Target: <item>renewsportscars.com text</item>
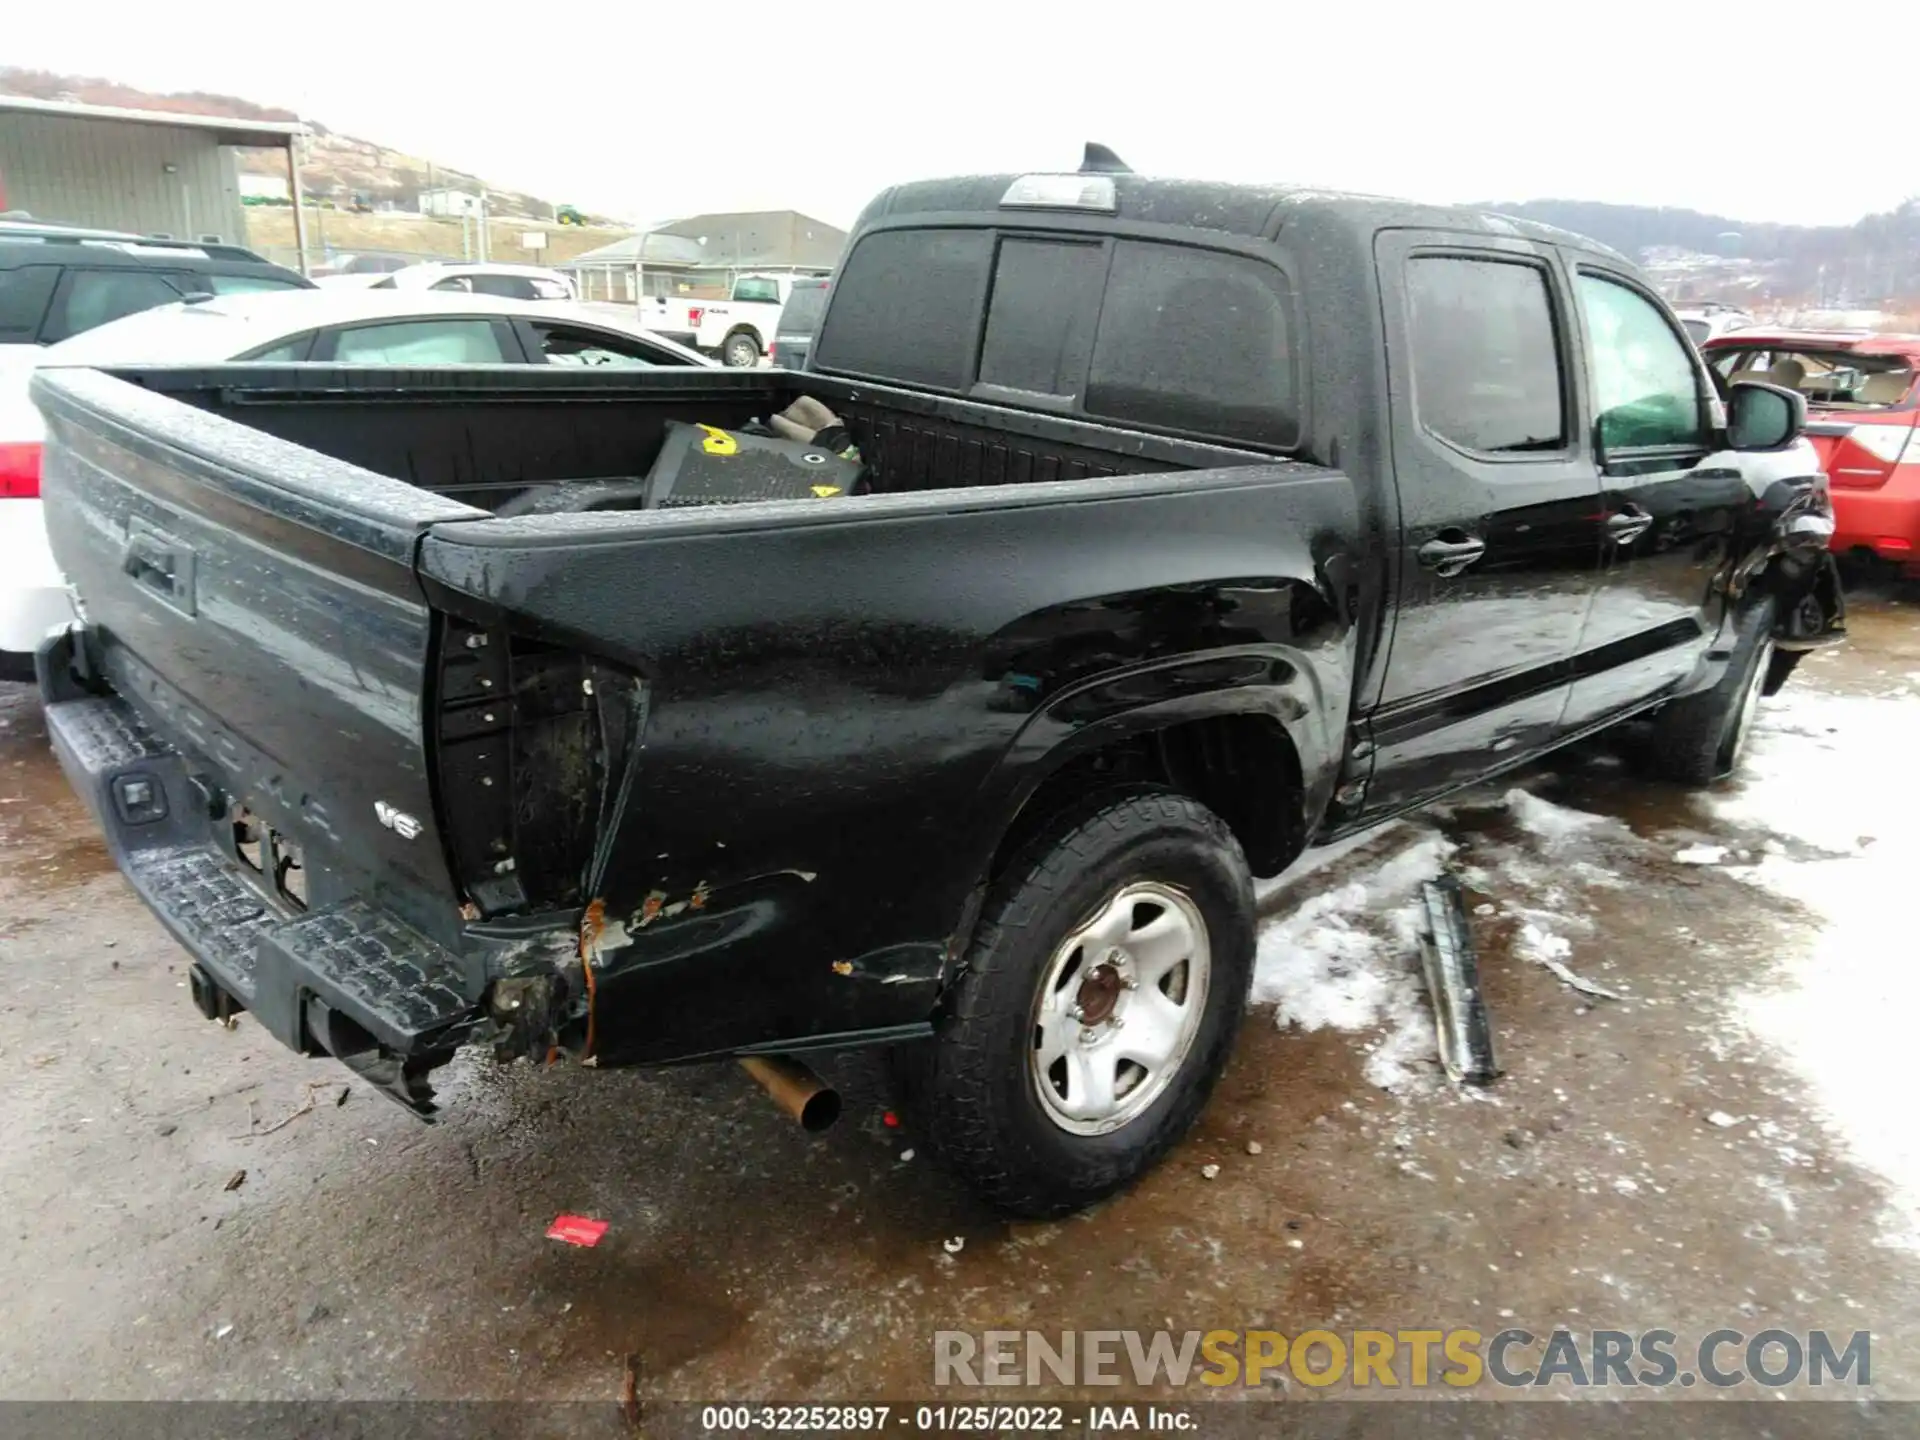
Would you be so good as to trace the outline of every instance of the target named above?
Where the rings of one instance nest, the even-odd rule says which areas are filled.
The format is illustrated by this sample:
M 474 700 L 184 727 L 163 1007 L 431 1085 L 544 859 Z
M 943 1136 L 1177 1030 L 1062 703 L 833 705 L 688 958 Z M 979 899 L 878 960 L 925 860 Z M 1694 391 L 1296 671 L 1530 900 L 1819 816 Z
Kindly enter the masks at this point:
M 1309 1387 L 1404 1388 L 1502 1386 L 1644 1387 L 1842 1385 L 1864 1388 L 1871 1385 L 1871 1335 L 1866 1331 L 1716 1330 L 1690 1342 L 1667 1330 L 1575 1332 L 1563 1327 L 1542 1334 L 1515 1327 L 1488 1334 L 1469 1329 L 1307 1330 L 1290 1336 L 1280 1331 L 940 1331 L 933 1338 L 935 1386 L 1152 1385 L 1259 1386 L 1285 1378 Z

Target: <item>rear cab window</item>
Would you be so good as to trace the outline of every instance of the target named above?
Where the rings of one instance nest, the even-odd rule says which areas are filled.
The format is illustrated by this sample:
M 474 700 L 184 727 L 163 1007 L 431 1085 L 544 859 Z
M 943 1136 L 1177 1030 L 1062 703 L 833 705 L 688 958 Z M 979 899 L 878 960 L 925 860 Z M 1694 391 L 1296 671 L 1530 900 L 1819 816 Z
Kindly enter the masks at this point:
M 813 364 L 819 369 L 1207 440 L 1285 449 L 1297 443 L 1300 431 L 1293 296 L 1287 276 L 1269 260 L 1183 243 L 1067 233 L 955 227 L 872 231 L 858 242 L 835 280 Z

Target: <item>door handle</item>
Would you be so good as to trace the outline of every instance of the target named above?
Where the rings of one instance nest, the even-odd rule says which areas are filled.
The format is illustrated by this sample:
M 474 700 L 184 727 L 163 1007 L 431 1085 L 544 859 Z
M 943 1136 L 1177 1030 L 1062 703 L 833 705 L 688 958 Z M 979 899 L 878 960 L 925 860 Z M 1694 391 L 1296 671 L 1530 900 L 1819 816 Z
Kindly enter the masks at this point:
M 1419 563 L 1443 578 L 1450 578 L 1457 575 L 1476 562 L 1484 555 L 1486 548 L 1485 540 L 1451 528 L 1418 547 L 1416 554 Z
M 1625 510 L 1608 516 L 1605 527 L 1609 538 L 1619 545 L 1629 544 L 1645 533 L 1653 523 L 1653 516 L 1636 506 L 1629 505 Z

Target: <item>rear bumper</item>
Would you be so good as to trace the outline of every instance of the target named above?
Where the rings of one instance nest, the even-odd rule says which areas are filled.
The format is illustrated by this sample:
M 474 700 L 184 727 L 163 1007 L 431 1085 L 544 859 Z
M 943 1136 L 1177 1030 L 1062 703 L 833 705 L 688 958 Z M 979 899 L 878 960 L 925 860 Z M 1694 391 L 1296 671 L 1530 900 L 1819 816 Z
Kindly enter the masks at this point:
M 213 812 L 221 804 L 179 752 L 150 730 L 132 707 L 114 694 L 64 699 L 43 679 L 48 730 L 61 767 L 96 817 L 118 866 L 144 902 L 194 959 L 193 999 L 210 1018 L 245 1009 L 277 1040 L 305 1054 L 332 1053 L 422 1114 L 431 1110 L 424 1069 L 447 1058 L 483 1017 L 478 1001 L 484 984 L 453 954 L 389 913 L 360 899 L 306 912 L 272 892 L 270 879 L 237 860 L 219 841 Z
M 1864 551 L 1911 568 L 1920 567 L 1920 465 L 1898 465 L 1884 486 L 1869 490 L 1834 487 L 1831 494 L 1837 527 L 1829 548 L 1840 555 Z

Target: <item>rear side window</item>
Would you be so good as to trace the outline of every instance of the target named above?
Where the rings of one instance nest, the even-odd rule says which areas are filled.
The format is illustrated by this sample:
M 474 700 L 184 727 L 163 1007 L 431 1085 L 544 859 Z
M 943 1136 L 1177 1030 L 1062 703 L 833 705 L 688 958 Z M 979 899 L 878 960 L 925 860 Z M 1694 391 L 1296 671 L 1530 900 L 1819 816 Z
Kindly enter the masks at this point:
M 315 338 L 315 332 L 307 332 L 267 349 L 239 357 L 240 360 L 257 363 L 299 363 L 307 359 Z
M 157 273 L 130 269 L 98 270 L 70 268 L 55 300 L 54 311 L 46 333 L 50 342 L 76 335 L 126 316 L 179 300 L 182 293 Z
M 495 325 L 485 319 L 435 319 L 360 327 L 339 332 L 336 337 L 333 358 L 339 364 L 412 366 L 452 364 L 499 364 L 506 360 Z
M 1149 242 L 1117 242 L 1093 350 L 1084 408 L 1090 415 L 1273 446 L 1290 446 L 1298 435 L 1298 412 L 1289 318 L 1290 298 L 1286 279 L 1275 267 L 1241 256 Z
M 211 292 L 218 295 L 291 290 L 304 288 L 288 281 L 266 276 L 219 274 L 193 277 L 196 282 L 203 281 Z
M 778 281 L 767 277 L 745 277 L 736 282 L 733 294 L 733 301 L 744 303 L 779 303 Z
M 50 265 L 30 265 L 0 271 L 0 343 L 30 343 L 37 340 L 60 269 Z
M 1566 444 L 1562 370 L 1547 274 L 1532 263 L 1427 255 L 1409 260 L 1407 270 L 1415 412 L 1426 431 L 1461 448 L 1486 453 L 1519 453 L 1558 450 Z
M 777 324 L 777 330 L 780 335 L 810 336 L 817 330 L 820 319 L 826 308 L 828 289 L 827 285 L 797 285 L 792 291 Z
M 987 285 L 992 248 L 992 233 L 982 230 L 920 229 L 873 232 L 860 241 L 846 262 L 815 353 L 816 367 L 958 391 L 970 383 L 977 325 Z
M 1086 372 L 1105 265 L 1105 254 L 1100 244 L 1008 237 L 999 246 L 978 374 L 980 384 L 1057 397 L 1076 396 Z

